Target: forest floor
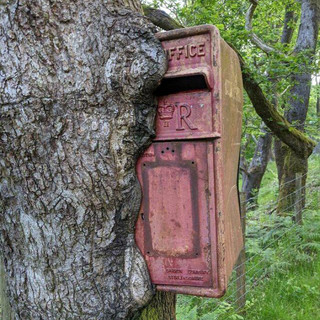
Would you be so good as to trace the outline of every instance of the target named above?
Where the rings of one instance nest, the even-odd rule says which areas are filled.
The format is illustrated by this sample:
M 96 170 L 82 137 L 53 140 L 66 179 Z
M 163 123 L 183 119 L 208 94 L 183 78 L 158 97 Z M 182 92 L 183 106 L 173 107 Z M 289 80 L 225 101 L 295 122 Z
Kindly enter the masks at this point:
M 218 319 L 231 320 L 241 319 L 256 320 L 320 320 L 320 182 L 320 156 L 312 156 L 309 161 L 309 172 L 306 187 L 306 204 L 303 214 L 303 226 L 298 226 L 292 221 L 293 209 L 282 216 L 277 216 L 274 211 L 277 199 L 277 177 L 275 163 L 271 162 L 263 179 L 258 200 L 259 208 L 247 212 L 246 253 L 246 306 L 241 310 L 237 304 L 239 297 L 235 282 L 235 275 L 231 278 L 227 294 L 222 299 L 212 299 L 179 295 L 177 306 L 177 320 L 214 320 Z

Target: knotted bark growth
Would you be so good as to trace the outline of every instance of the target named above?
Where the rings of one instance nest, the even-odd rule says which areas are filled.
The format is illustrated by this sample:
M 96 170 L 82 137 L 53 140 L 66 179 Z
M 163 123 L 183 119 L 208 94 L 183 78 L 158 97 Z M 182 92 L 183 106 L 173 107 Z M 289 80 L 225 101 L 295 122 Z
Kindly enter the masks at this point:
M 0 6 L 0 168 L 1 172 L 0 189 L 0 236 L 11 302 L 18 319 L 28 320 L 53 319 L 126 319 L 147 303 L 153 294 L 145 262 L 134 244 L 134 225 L 141 198 L 140 187 L 135 174 L 135 163 L 138 156 L 149 143 L 154 131 L 155 102 L 152 93 L 165 71 L 166 59 L 160 44 L 155 38 L 148 21 L 138 14 L 115 5 L 120 1 L 86 0 L 61 1 L 43 0 L 16 0 Z

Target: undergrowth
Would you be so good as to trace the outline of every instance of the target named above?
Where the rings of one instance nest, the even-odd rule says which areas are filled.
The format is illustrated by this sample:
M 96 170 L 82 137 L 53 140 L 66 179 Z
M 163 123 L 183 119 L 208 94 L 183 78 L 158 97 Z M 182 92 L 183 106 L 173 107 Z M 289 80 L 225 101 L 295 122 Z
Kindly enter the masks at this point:
M 247 212 L 246 253 L 246 304 L 243 310 L 239 310 L 237 304 L 237 289 L 235 285 L 235 273 L 231 278 L 227 293 L 222 299 L 212 299 L 190 296 L 179 295 L 177 306 L 177 320 L 207 320 L 224 319 L 233 320 L 237 319 L 272 320 L 320 320 L 320 215 L 319 202 L 320 178 L 319 174 L 320 158 L 316 156 L 309 160 L 309 169 L 311 173 L 308 177 L 306 192 L 306 206 L 303 213 L 303 225 L 299 226 L 293 222 L 292 216 L 277 216 L 274 211 L 277 197 L 276 176 L 275 164 L 271 162 L 263 180 L 258 202 L 260 206 L 256 210 Z

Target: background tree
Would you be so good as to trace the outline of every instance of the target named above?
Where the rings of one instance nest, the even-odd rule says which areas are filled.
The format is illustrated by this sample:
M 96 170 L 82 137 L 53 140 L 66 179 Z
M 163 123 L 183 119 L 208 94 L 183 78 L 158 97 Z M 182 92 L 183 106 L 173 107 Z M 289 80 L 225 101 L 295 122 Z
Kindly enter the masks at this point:
M 318 76 L 317 78 L 317 88 L 316 105 L 317 119 L 318 125 L 319 130 L 320 128 L 320 82 L 318 80 Z
M 243 172 L 242 191 L 245 192 L 245 199 L 248 204 L 250 204 L 251 209 L 257 205 L 258 194 L 263 176 L 267 167 L 271 154 L 272 134 L 268 132 L 264 123 L 262 123 L 260 127 L 261 134 L 256 142 L 256 145 L 254 153 L 249 165 L 245 161 L 241 162 L 243 163 L 240 169 L 243 168 Z M 242 167 L 245 165 L 245 168 Z
M 141 308 L 147 304 L 154 294 L 144 260 L 134 243 L 134 226 L 141 199 L 140 186 L 135 175 L 135 163 L 138 156 L 149 144 L 154 133 L 155 101 L 152 93 L 165 72 L 166 62 L 164 53 L 152 27 L 142 15 L 139 1 L 132 0 L 54 1 L 13 0 L 0 3 L 0 135 L 1 169 L 0 191 L 1 197 L 0 236 L 10 300 L 16 319 L 30 320 L 51 319 L 127 319 L 139 316 Z M 174 295 L 157 295 L 157 302 L 163 298 L 174 302 Z M 167 312 L 163 319 L 170 319 L 171 314 Z
M 246 200 L 250 203 L 256 205 L 258 200 L 258 194 L 263 176 L 267 167 L 271 154 L 272 136 L 271 131 L 270 133 L 263 122 L 260 127 L 261 134 L 258 139 L 254 154 L 243 180 L 242 190 L 246 195 Z M 297 17 L 294 4 L 292 3 L 288 3 L 285 8 L 284 23 L 280 42 L 282 46 L 289 45 L 292 39 L 295 28 Z M 263 41 L 252 32 L 252 20 L 253 14 L 258 2 L 256 1 L 251 1 L 252 4 L 248 10 L 246 17 L 246 23 L 245 27 L 253 41 L 264 51 L 271 52 L 275 50 L 269 46 L 264 44 Z M 272 101 L 275 106 L 278 107 L 278 94 L 276 91 L 275 87 L 277 83 L 277 79 L 269 76 L 269 80 L 273 86 L 273 92 Z M 276 138 L 274 143 L 276 150 L 281 150 L 281 146 L 282 144 L 280 139 Z M 282 171 L 282 166 L 279 162 L 278 170 Z M 281 181 L 279 177 L 279 185 Z
M 293 84 L 290 90 L 290 94 L 285 111 L 285 116 L 287 120 L 303 133 L 308 110 L 311 84 L 312 70 L 311 66 L 314 60 L 314 56 L 317 44 L 320 16 L 320 3 L 316 0 L 303 0 L 301 3 L 301 14 L 299 30 L 295 47 L 293 51 L 294 56 L 300 55 L 298 61 L 298 70 L 292 73 L 291 80 Z M 280 162 L 280 170 L 278 170 L 279 179 L 283 187 L 280 188 L 278 210 L 280 212 L 292 207 L 295 201 L 288 195 L 295 190 L 295 178 L 297 173 L 303 173 L 303 184 L 305 186 L 307 170 L 307 155 L 304 156 L 298 155 L 292 150 L 282 144 L 281 148 L 282 152 L 278 153 L 276 156 Z

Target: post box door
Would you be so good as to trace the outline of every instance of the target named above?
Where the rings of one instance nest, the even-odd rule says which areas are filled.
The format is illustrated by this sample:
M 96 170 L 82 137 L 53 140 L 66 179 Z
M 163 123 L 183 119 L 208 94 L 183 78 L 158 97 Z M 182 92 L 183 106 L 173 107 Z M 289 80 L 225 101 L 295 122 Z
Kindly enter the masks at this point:
M 211 288 L 217 286 L 216 261 L 216 242 L 215 235 L 208 229 L 215 230 L 215 221 L 213 191 L 213 144 L 205 141 L 160 142 L 152 144 L 139 160 L 137 166 L 137 174 L 142 185 L 143 195 L 143 200 L 136 228 L 136 238 L 139 246 L 145 256 L 153 283 L 157 284 L 198 286 Z

